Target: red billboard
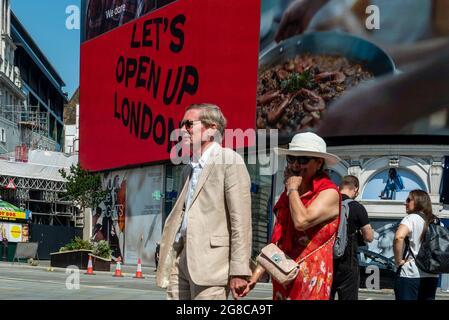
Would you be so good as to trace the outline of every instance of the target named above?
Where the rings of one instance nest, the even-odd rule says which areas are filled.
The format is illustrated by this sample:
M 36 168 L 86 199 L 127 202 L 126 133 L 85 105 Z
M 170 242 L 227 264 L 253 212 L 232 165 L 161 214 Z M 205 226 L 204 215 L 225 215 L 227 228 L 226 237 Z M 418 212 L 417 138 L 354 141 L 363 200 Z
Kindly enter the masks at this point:
M 168 160 L 171 147 L 170 133 L 178 127 L 186 107 L 193 103 L 207 102 L 219 105 L 228 121 L 228 128 L 255 128 L 256 98 L 259 40 L 260 0 L 197 0 L 193 2 L 188 0 L 179 0 L 85 42 L 81 45 L 80 112 L 80 161 L 85 169 L 96 171 Z

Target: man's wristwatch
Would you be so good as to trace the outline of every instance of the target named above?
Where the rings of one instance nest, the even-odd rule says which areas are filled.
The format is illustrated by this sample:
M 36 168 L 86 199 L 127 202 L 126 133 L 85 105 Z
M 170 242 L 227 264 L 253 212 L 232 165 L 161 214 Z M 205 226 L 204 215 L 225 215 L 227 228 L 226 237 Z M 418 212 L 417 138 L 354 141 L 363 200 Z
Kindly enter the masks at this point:
M 292 192 L 296 192 L 294 191 L 298 192 L 298 189 L 295 189 L 291 188 L 287 190 L 287 198 Z

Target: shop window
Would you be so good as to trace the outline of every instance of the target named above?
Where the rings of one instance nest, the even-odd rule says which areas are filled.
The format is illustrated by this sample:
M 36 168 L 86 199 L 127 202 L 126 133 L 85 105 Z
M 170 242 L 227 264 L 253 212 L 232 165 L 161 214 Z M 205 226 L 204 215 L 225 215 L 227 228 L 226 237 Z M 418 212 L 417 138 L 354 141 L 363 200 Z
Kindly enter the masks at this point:
M 410 192 L 415 189 L 427 190 L 422 180 L 414 173 L 406 169 L 396 168 L 391 168 L 382 171 L 374 175 L 365 186 L 362 196 L 362 200 L 405 200 Z

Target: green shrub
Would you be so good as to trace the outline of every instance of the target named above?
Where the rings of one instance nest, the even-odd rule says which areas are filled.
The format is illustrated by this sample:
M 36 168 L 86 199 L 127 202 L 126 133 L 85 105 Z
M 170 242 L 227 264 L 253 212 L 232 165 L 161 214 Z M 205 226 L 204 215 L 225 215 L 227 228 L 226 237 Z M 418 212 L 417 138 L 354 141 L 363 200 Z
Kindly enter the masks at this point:
M 91 242 L 77 237 L 72 241 L 59 249 L 59 252 L 69 251 L 76 250 L 91 250 L 93 255 L 106 259 L 111 259 L 112 251 L 111 247 L 110 247 L 108 242 L 104 240 L 97 242 Z
M 107 259 L 111 259 L 112 250 L 110 247 L 108 242 L 104 240 L 97 242 L 92 243 L 91 241 L 83 240 L 79 237 L 75 237 L 71 242 L 60 248 L 59 252 L 62 252 L 76 250 L 91 250 L 93 254 L 99 257 Z
M 94 243 L 93 248 L 94 246 L 93 253 L 93 254 L 102 258 L 109 259 L 111 258 L 112 250 L 110 247 L 108 242 L 104 240 L 101 240 L 101 241 Z
M 93 244 L 86 240 L 84 240 L 78 237 L 75 237 L 75 239 L 71 241 L 71 242 L 60 248 L 60 252 L 75 250 L 83 250 L 81 249 L 88 250 L 93 250 Z

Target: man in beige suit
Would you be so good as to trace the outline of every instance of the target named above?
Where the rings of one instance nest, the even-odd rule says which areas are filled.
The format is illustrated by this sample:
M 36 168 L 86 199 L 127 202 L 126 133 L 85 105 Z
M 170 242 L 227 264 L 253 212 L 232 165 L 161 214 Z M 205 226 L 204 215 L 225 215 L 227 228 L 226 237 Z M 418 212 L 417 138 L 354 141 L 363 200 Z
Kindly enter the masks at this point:
M 167 298 L 184 300 L 197 299 L 226 299 L 230 291 L 236 300 L 246 287 L 247 277 L 251 275 L 249 264 L 251 253 L 252 230 L 251 223 L 251 211 L 250 178 L 243 159 L 231 149 L 223 148 L 215 141 L 222 136 L 227 122 L 218 106 L 208 104 L 197 104 L 189 107 L 186 111 L 181 124 L 183 135 L 183 142 L 193 149 L 190 164 L 183 169 L 182 190 L 165 224 L 161 241 L 159 265 L 157 275 L 157 285 L 167 289 Z

